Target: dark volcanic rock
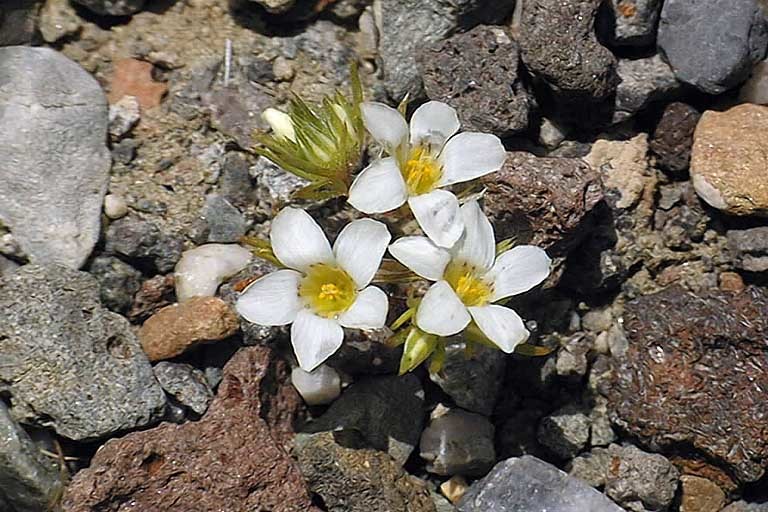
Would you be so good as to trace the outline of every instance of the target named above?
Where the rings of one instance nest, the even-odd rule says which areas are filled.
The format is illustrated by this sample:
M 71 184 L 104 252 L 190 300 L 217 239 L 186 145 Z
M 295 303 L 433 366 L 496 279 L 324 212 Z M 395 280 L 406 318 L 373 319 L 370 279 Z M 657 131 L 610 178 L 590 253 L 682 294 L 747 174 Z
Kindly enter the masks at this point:
M 426 92 L 430 99 L 447 102 L 457 110 L 463 129 L 470 131 L 490 132 L 503 136 L 524 130 L 528 127 L 533 98 L 522 83 L 519 67 L 519 47 L 502 28 L 482 26 L 429 46 L 418 55 Z
M 154 223 L 131 216 L 127 216 L 111 223 L 105 234 L 105 250 L 110 253 L 117 254 L 135 262 L 137 266 L 148 264 L 152 269 L 163 273 L 171 271 L 181 256 L 183 242 L 181 238 L 163 233 Z
M 496 461 L 494 445 L 494 428 L 490 421 L 484 416 L 459 409 L 452 409 L 432 420 L 420 437 L 420 455 L 427 463 L 427 471 L 441 475 L 463 475 L 477 477 L 484 476 Z
M 744 230 L 731 230 L 727 232 L 727 236 L 729 247 L 733 254 L 738 268 L 753 272 L 763 272 L 768 270 L 768 227 L 763 226 Z
M 616 90 L 616 98 L 613 122 L 622 122 L 645 108 L 652 102 L 667 99 L 675 94 L 680 90 L 681 84 L 676 78 L 670 66 L 662 58 L 657 54 L 650 57 L 638 59 L 619 59 L 617 71 L 621 81 Z
M 603 197 L 603 186 L 599 173 L 580 159 L 564 158 L 540 158 L 526 152 L 511 152 L 502 169 L 483 178 L 482 183 L 487 189 L 485 196 L 485 209 L 496 229 L 497 240 L 517 235 L 518 243 L 528 243 L 540 246 L 554 256 L 561 256 L 580 241 L 583 232 L 582 228 L 587 215 Z
M 618 361 L 609 397 L 612 416 L 617 425 L 655 448 L 689 445 L 730 470 L 740 481 L 754 481 L 761 477 L 768 462 L 768 437 L 765 430 L 765 399 L 763 390 L 768 388 L 768 361 L 765 341 L 768 336 L 768 294 L 758 288 L 749 288 L 737 294 L 715 291 L 693 294 L 676 287 L 640 298 L 626 304 L 624 322 L 630 347 Z
M 684 103 L 676 102 L 666 106 L 659 122 L 656 126 L 650 142 L 650 149 L 655 154 L 658 166 L 667 171 L 674 172 L 681 172 L 687 170 L 689 166 L 694 133 L 700 114 L 696 109 Z
M 95 13 L 101 15 L 109 15 L 120 16 L 133 14 L 141 10 L 146 0 L 74 0 L 74 2 L 84 6 Z
M 215 511 L 248 512 L 259 510 L 282 512 L 318 511 L 311 505 L 307 487 L 298 468 L 282 447 L 282 432 L 291 430 L 291 420 L 300 406 L 300 399 L 286 382 L 287 365 L 274 359 L 270 350 L 264 347 L 249 347 L 238 352 L 225 367 L 225 374 L 217 395 L 207 413 L 200 421 L 178 425 L 165 423 L 155 429 L 130 434 L 120 439 L 109 441 L 95 454 L 90 467 L 76 474 L 63 499 L 63 509 L 67 512 L 125 512 L 132 510 L 175 512 L 211 512 Z
M 136 269 L 114 257 L 106 256 L 97 256 L 91 263 L 88 271 L 99 281 L 101 302 L 108 308 L 122 314 L 132 306 L 134 296 L 141 286 L 142 280 L 142 274 Z
M 532 73 L 546 82 L 559 97 L 568 100 L 601 100 L 613 93 L 619 81 L 616 71 L 616 59 L 608 49 L 599 44 L 594 31 L 595 14 L 602 0 L 525 0 L 522 9 L 519 40 L 523 62 Z

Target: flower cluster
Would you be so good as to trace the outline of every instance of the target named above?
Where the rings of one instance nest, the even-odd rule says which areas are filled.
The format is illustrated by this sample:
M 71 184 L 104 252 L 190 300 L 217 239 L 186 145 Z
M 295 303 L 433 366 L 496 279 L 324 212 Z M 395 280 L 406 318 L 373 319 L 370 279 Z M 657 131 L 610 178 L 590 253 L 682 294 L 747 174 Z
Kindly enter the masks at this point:
M 495 135 L 459 131 L 460 125 L 454 108 L 433 100 L 415 110 L 409 124 L 398 110 L 373 102 L 355 104 L 345 115 L 328 103 L 325 114 L 333 119 L 326 124 L 321 115 L 310 132 L 317 141 L 342 140 L 339 121 L 345 124 L 359 112 L 361 122 L 384 153 L 360 172 L 347 188 L 333 189 L 348 195 L 348 203 L 366 215 L 394 211 L 407 204 L 424 236 L 404 236 L 391 243 L 390 231 L 384 223 L 368 218 L 353 221 L 343 228 L 332 247 L 319 225 L 305 211 L 287 206 L 273 219 L 269 241 L 257 248 L 282 268 L 255 281 L 238 297 L 237 310 L 248 321 L 267 326 L 291 325 L 291 340 L 300 367 L 310 372 L 340 348 L 346 328 L 374 329 L 384 327 L 389 310 L 387 293 L 371 284 L 379 271 L 386 251 L 415 278 L 432 282 L 423 297 L 410 297 L 407 310 L 391 326 L 397 330 L 392 342 L 405 344 L 400 372 L 409 371 L 431 357 L 430 369 L 435 372 L 441 366 L 446 338 L 462 333 L 466 341 L 494 346 L 510 354 L 527 341 L 529 333 L 518 313 L 500 303 L 506 299 L 529 290 L 548 278 L 551 262 L 545 252 L 537 247 L 496 242 L 492 225 L 475 199 L 462 202 L 447 188 L 501 169 L 507 153 Z M 274 137 L 285 142 L 278 164 L 305 159 L 308 165 L 348 158 L 344 144 L 308 144 L 307 136 L 300 136 L 292 116 L 269 110 L 265 115 L 274 129 Z M 300 146 L 322 153 L 314 159 L 298 150 Z M 341 184 L 351 180 L 336 175 Z M 345 128 L 354 131 L 354 121 Z

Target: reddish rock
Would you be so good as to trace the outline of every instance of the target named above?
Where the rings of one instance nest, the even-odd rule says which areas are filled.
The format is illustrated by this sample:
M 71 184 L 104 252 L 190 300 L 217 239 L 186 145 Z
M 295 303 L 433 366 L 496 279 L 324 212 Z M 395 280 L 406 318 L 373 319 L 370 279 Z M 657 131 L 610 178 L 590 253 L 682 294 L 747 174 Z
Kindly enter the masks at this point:
M 116 62 L 110 84 L 110 90 L 108 98 L 110 104 L 115 103 L 125 96 L 132 96 L 136 97 L 142 109 L 149 109 L 159 105 L 168 88 L 167 84 L 155 81 L 152 76 L 153 63 L 129 58 Z
M 146 319 L 160 309 L 173 303 L 175 294 L 175 283 L 173 274 L 166 275 L 158 275 L 151 278 L 144 282 L 139 290 L 135 295 L 128 317 L 131 321 L 140 321 Z
M 650 148 L 656 157 L 656 161 L 660 168 L 672 172 L 684 172 L 689 166 L 694 133 L 697 123 L 701 115 L 696 109 L 684 103 L 675 102 L 669 104 L 665 109 L 660 120 L 655 129 L 650 142 Z
M 768 464 L 768 431 L 765 427 L 766 408 L 765 393 L 768 383 L 768 292 L 751 286 L 736 294 L 714 290 L 694 294 L 675 287 L 627 303 L 623 320 L 630 347 L 617 361 L 612 389 L 608 392 L 612 417 L 619 427 L 653 447 L 663 449 L 690 446 L 743 482 L 759 480 Z
M 140 343 L 151 362 L 176 357 L 193 346 L 204 342 L 220 340 L 234 334 L 239 329 L 239 319 L 230 306 L 221 299 L 214 297 L 195 297 L 185 302 L 165 307 L 156 313 L 143 324 L 139 332 Z
M 226 366 L 218 394 L 205 416 L 199 421 L 180 425 L 165 423 L 155 429 L 130 434 L 120 439 L 111 440 L 99 449 L 88 468 L 76 474 L 63 498 L 63 511 L 68 512 L 221 512 L 252 512 L 258 510 L 277 512 L 320 512 L 310 504 L 309 491 L 298 468 L 285 450 L 279 438 L 292 429 L 291 421 L 299 411 L 300 399 L 286 382 L 287 365 L 274 359 L 270 350 L 264 347 L 248 347 L 238 352 Z
M 483 178 L 482 183 L 486 187 L 485 208 L 495 227 L 497 240 L 517 235 L 519 243 L 529 243 L 543 247 L 552 256 L 563 255 L 580 241 L 586 216 L 603 197 L 603 187 L 600 174 L 580 159 L 570 158 L 541 158 L 527 152 L 510 152 L 502 169 Z

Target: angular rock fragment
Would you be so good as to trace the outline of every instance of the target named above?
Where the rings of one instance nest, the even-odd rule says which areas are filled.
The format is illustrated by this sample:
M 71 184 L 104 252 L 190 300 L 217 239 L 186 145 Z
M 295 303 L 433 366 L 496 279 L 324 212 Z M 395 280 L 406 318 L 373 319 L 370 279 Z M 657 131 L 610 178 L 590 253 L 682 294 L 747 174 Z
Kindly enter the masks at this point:
M 671 503 L 677 490 L 679 473 L 669 460 L 659 454 L 652 454 L 646 453 L 632 445 L 623 446 L 611 445 L 608 451 L 611 457 L 611 462 L 607 469 L 605 488 L 605 493 L 615 501 L 629 510 L 666 510 Z
M 153 369 L 155 375 L 162 388 L 181 405 L 188 408 L 198 415 L 204 414 L 213 398 L 213 393 L 203 372 L 187 364 L 173 363 L 164 361 L 155 365 Z
M 700 114 L 696 109 L 684 103 L 674 102 L 666 106 L 659 122 L 655 128 L 650 143 L 650 149 L 655 154 L 657 164 L 664 170 L 677 173 L 687 170 L 689 166 L 694 133 Z
M 744 230 L 729 230 L 727 233 L 728 244 L 735 257 L 735 263 L 737 267 L 750 272 L 761 272 L 768 271 L 768 227 L 763 226 Z
M 665 100 L 680 92 L 681 84 L 676 78 L 670 67 L 658 53 L 650 57 L 635 59 L 622 59 L 618 61 L 617 72 L 621 80 L 616 90 L 616 98 L 613 119 L 614 123 L 622 122 L 644 109 L 653 102 Z
M 610 0 L 604 4 L 604 11 L 598 17 L 598 24 L 603 34 L 605 34 L 612 45 L 638 47 L 652 45 L 655 40 L 658 20 L 663 0 Z
M 419 448 L 421 458 L 427 461 L 427 470 L 432 473 L 449 476 L 458 475 L 477 477 L 485 475 L 496 461 L 494 446 L 494 427 L 486 417 L 458 409 L 452 409 L 433 419 L 421 435 Z

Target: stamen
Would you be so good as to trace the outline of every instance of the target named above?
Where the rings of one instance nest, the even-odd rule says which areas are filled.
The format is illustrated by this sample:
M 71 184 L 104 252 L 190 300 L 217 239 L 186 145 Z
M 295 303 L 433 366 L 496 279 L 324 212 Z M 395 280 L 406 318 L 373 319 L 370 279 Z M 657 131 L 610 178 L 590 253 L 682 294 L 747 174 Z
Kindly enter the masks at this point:
M 433 191 L 442 174 L 442 170 L 439 164 L 434 157 L 429 146 L 419 145 L 411 150 L 403 168 L 403 176 L 406 182 L 409 192 L 414 195 L 418 195 Z

